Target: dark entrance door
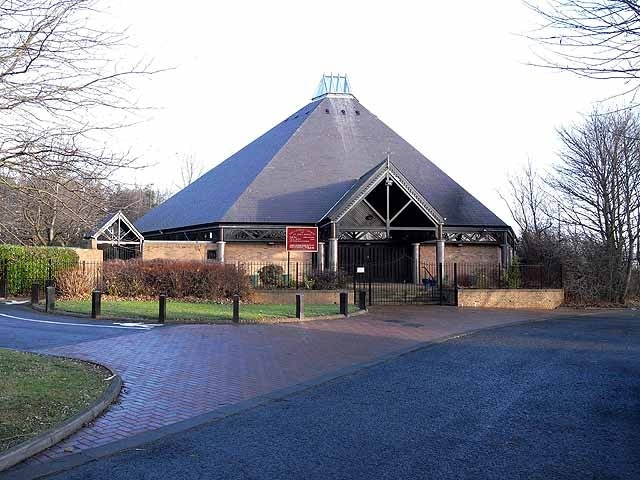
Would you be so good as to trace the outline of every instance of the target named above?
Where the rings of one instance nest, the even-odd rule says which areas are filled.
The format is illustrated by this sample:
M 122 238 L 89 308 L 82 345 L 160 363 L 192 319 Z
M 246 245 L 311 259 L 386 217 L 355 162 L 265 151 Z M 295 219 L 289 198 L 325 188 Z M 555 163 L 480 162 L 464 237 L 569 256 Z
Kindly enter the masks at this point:
M 351 278 L 354 298 L 358 298 L 358 291 L 365 290 L 368 305 L 387 304 L 432 304 L 451 305 L 455 304 L 455 266 L 451 264 L 442 265 L 440 277 L 438 266 L 434 264 L 419 263 L 419 279 L 413 279 L 414 260 L 409 246 L 395 244 L 382 243 L 378 244 L 339 244 L 339 268 Z
M 411 282 L 412 270 L 412 260 L 408 246 L 388 243 L 355 244 L 341 243 L 339 247 L 339 264 L 341 270 L 352 275 L 357 271 L 357 267 L 369 266 L 371 280 L 378 282 L 390 281 L 401 282 Z

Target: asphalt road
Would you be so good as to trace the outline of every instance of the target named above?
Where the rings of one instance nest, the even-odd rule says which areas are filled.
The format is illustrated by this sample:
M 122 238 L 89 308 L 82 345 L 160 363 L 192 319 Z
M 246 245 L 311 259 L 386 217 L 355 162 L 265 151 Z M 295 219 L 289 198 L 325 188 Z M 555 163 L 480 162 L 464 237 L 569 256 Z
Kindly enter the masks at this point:
M 145 331 L 145 328 L 132 328 L 116 325 L 112 322 L 100 321 L 92 321 L 79 318 L 68 317 L 39 313 L 25 306 L 0 304 L 0 348 L 10 348 L 20 350 L 35 350 L 101 339 L 101 338 L 139 333 Z
M 560 319 L 487 331 L 439 344 L 262 406 L 141 447 L 98 460 L 49 478 L 62 479 L 413 479 L 640 479 L 640 320 L 635 313 L 629 314 Z

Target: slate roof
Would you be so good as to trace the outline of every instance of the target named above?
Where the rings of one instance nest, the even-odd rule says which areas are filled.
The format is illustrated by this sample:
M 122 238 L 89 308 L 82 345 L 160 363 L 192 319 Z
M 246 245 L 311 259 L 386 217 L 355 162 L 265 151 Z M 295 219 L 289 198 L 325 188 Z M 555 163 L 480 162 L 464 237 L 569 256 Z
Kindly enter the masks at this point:
M 332 207 L 369 171 L 375 168 L 386 156 L 387 149 L 391 151 L 393 163 L 445 220 L 445 226 L 508 227 L 504 222 L 363 106 L 354 97 L 329 95 L 310 103 L 135 222 L 136 227 L 143 233 L 216 223 L 247 223 L 314 224 L 323 220 Z

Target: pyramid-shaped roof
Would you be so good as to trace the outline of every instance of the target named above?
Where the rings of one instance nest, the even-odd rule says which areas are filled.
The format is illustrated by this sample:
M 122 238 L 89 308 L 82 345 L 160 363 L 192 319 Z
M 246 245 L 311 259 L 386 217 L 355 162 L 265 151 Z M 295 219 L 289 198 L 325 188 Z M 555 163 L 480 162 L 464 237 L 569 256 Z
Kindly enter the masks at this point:
M 316 99 L 283 121 L 138 220 L 134 225 L 143 233 L 220 223 L 240 223 L 315 224 L 321 222 L 336 204 L 361 178 L 384 160 L 389 150 L 394 165 L 438 212 L 447 226 L 508 227 L 496 215 L 370 112 L 353 95 L 333 95 L 329 93 Z

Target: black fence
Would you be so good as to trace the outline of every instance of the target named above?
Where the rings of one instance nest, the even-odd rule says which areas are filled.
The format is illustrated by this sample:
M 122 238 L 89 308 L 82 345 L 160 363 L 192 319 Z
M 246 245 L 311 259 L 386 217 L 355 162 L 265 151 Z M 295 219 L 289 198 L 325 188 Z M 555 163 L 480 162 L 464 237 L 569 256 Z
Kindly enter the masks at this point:
M 455 304 L 458 288 L 497 289 L 530 289 L 563 288 L 562 267 L 553 268 L 540 265 L 524 265 L 514 264 L 504 269 L 500 264 L 434 263 L 421 263 L 417 267 L 409 257 L 385 263 L 369 263 L 351 268 L 347 271 L 332 272 L 327 270 L 320 270 L 310 262 L 240 262 L 225 265 L 237 270 L 246 276 L 253 289 L 308 289 L 321 290 L 344 289 L 352 291 L 355 302 L 361 289 L 367 292 L 368 304 L 401 303 L 426 303 Z M 68 292 L 76 288 L 93 288 L 104 289 L 103 280 L 104 265 L 110 262 L 69 262 L 40 259 L 18 261 L 0 260 L 0 297 L 15 296 L 29 296 L 33 283 L 39 284 L 42 290 L 48 285 L 65 286 Z
M 34 258 L 29 260 L 13 261 L 5 259 L 0 260 L 0 297 L 17 296 L 29 296 L 33 283 L 38 284 L 43 293 L 46 287 L 58 284 L 62 273 L 75 271 L 80 272 L 94 288 L 101 288 L 102 262 L 84 262 Z
M 465 288 L 494 289 L 530 289 L 563 288 L 563 275 L 561 266 L 553 267 L 546 267 L 542 265 L 533 265 L 513 264 L 506 268 L 499 264 L 466 264 L 462 263 L 457 266 L 457 286 Z
M 302 262 L 284 261 L 282 262 L 239 262 L 230 264 L 243 271 L 248 277 L 253 288 L 260 289 L 311 289 L 320 290 L 343 289 L 348 287 L 351 279 L 349 274 L 342 271 L 332 272 L 328 270 L 320 270 L 310 262 Z

